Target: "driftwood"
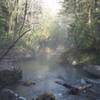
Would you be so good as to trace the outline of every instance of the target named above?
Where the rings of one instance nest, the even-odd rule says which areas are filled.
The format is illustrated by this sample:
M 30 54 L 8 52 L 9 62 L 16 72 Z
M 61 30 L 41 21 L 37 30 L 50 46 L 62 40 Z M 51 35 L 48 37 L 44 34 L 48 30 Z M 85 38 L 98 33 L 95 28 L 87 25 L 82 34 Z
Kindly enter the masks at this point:
M 57 81 L 54 82 L 56 83 L 63 86 L 68 89 L 69 89 L 69 94 L 76 95 L 78 95 L 82 92 L 92 87 L 92 84 L 88 83 L 83 85 L 82 83 L 82 85 L 77 87 L 70 84 L 66 83 L 66 81 L 63 77 L 59 76 L 57 77 L 65 82 Z
M 84 83 L 86 83 L 82 85 L 77 87 L 70 84 L 67 84 L 65 79 L 63 77 L 59 76 L 57 77 L 62 80 L 63 81 L 65 81 L 63 83 L 59 81 L 55 81 L 56 83 L 63 86 L 68 89 L 69 89 L 69 94 L 74 95 L 78 95 L 83 92 L 85 91 L 88 95 L 89 92 L 89 95 L 94 97 L 97 98 L 95 97 L 100 97 L 100 92 L 97 90 L 96 90 L 94 86 L 96 86 L 100 85 L 100 80 L 96 80 L 86 79 L 88 78 L 84 79 Z
M 55 81 L 55 83 L 56 83 L 63 86 L 68 89 L 69 89 L 69 94 L 76 95 L 78 95 L 82 92 L 92 87 L 92 85 L 90 84 L 84 85 L 77 87 L 71 85 L 66 83 L 63 83 L 59 81 Z

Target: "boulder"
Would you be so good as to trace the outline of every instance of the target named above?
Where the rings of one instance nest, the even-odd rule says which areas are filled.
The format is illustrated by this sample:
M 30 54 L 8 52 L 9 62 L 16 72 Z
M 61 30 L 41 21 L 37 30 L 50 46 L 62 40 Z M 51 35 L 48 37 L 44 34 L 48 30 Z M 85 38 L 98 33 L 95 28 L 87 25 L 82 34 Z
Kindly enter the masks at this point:
M 36 83 L 30 80 L 24 81 L 23 80 L 19 81 L 19 84 L 27 87 L 34 85 L 32 86 L 36 85 Z
M 41 95 L 40 95 L 35 99 L 37 100 L 56 100 L 54 95 L 51 93 L 45 93 Z M 34 100 L 34 99 L 33 98 L 33 100 Z
M 0 73 L 0 86 L 3 86 L 15 84 L 20 80 L 22 79 L 22 71 L 18 69 L 11 69 L 13 70 L 9 69 L 4 69 L 6 70 L 1 70 Z
M 83 68 L 84 71 L 92 77 L 99 78 L 100 78 L 100 66 L 98 65 L 85 65 Z

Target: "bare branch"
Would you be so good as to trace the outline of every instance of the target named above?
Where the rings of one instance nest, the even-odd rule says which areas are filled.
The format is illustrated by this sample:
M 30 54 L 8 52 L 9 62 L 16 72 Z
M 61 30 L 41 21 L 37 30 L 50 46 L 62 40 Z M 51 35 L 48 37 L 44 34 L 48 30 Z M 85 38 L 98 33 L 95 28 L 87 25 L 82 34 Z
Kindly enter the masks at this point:
M 18 39 L 17 39 L 10 45 L 5 53 L 0 57 L 0 61 L 2 61 L 4 58 L 10 51 L 15 45 L 25 34 L 31 30 L 32 29 L 29 29 L 27 30 L 20 35 Z

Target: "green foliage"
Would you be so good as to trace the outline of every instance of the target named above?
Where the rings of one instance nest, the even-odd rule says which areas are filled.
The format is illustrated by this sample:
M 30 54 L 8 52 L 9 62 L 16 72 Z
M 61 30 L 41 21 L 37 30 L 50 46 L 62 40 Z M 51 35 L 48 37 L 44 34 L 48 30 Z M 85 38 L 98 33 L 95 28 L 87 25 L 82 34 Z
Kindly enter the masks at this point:
M 0 32 L 2 35 L 3 27 L 3 23 L 2 19 L 3 19 L 0 15 Z
M 87 58 L 90 59 L 91 63 L 96 62 L 100 57 L 100 28 L 100 0 L 73 0 L 73 2 L 69 0 L 65 0 L 63 5 L 64 7 L 64 10 L 63 11 L 65 15 L 70 13 L 74 16 L 73 18 L 75 19 L 73 23 L 70 26 L 68 37 L 69 42 L 70 40 L 70 45 L 73 45 L 74 51 L 81 52 L 78 54 L 80 55 L 76 55 L 76 58 L 82 60 L 86 62 L 87 61 L 83 60 Z M 94 56 L 94 58 L 95 59 L 91 60 L 91 57 L 92 59 Z M 67 6 L 64 6 L 65 5 L 67 4 Z M 70 4 L 71 6 L 68 5 Z M 71 51 L 73 52 L 73 50 Z M 74 53 L 75 54 L 77 52 Z M 67 12 L 68 11 L 70 12 Z M 92 54 L 92 57 L 91 56 Z
M 30 28 L 33 30 L 33 28 L 37 26 L 38 23 L 39 25 L 39 20 L 40 20 L 38 16 L 40 16 L 41 11 L 39 3 L 39 0 L 35 1 L 33 1 L 30 3 L 31 0 L 22 0 L 24 1 L 16 0 L 0 0 L 0 47 L 3 46 L 7 47 L 6 46 L 6 44 L 10 44 L 8 46 L 14 41 L 18 38 L 19 38 L 21 34 L 25 31 Z M 34 33 L 34 31 L 32 35 L 30 32 L 27 36 L 28 37 L 23 38 L 23 40 L 21 40 L 20 45 L 18 44 L 17 46 L 23 45 L 23 43 L 29 45 L 33 44 L 32 43 L 32 40 L 31 42 Z M 31 5 L 34 8 L 30 9 Z

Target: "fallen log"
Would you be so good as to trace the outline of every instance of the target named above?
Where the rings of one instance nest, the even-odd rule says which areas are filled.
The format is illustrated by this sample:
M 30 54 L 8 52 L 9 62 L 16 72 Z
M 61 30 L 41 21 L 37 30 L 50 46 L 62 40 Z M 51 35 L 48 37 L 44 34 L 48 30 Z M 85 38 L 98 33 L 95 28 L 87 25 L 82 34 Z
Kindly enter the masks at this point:
M 56 83 L 63 86 L 68 89 L 69 89 L 69 94 L 74 95 L 78 95 L 82 92 L 92 87 L 92 85 L 90 84 L 84 85 L 77 87 L 71 85 L 66 83 L 63 83 L 59 81 L 55 81 L 55 83 Z

